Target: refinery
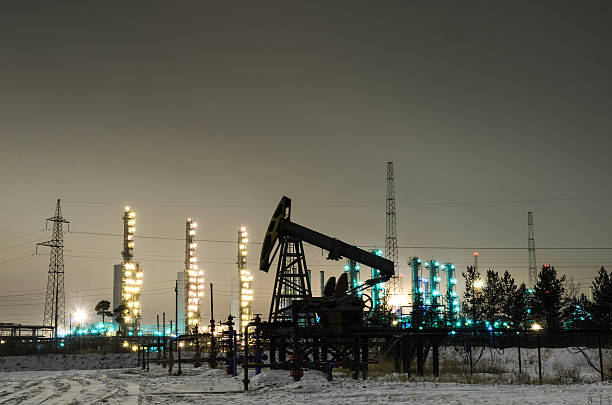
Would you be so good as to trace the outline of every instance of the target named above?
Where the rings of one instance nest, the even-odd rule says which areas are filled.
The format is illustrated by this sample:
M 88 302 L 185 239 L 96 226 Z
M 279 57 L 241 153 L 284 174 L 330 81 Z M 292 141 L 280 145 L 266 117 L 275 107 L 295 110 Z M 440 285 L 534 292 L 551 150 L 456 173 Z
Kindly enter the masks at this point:
M 594 302 L 604 286 L 595 285 L 592 295 L 563 301 L 566 309 L 561 310 L 549 294 L 561 281 L 549 263 L 536 272 L 534 212 L 527 212 L 527 254 L 530 264 L 525 270 L 527 282 L 518 285 L 508 272 L 501 275 L 489 269 L 481 274 L 478 263 L 479 252 L 473 252 L 474 262 L 463 271 L 463 297 L 459 295 L 457 267 L 451 262 L 413 256 L 408 259 L 409 284 L 400 278 L 398 258 L 394 165 L 387 162 L 386 237 L 380 248 L 364 249 L 294 222 L 291 198 L 283 196 L 274 211 L 260 246 L 258 267 L 261 272 L 274 274 L 274 286 L 268 299 L 269 314 L 255 314 L 253 308 L 257 280 L 247 260 L 249 236 L 246 225 L 237 227 L 235 271 L 226 274 L 231 287 L 229 311 L 215 319 L 215 283 L 206 283 L 206 270 L 198 262 L 198 223 L 190 217 L 185 220 L 184 268 L 176 273 L 174 285 L 174 304 L 157 316 L 155 325 L 142 322 L 147 309 L 142 303 L 147 277 L 146 268 L 137 261 L 138 219 L 135 207 L 127 206 L 123 209 L 121 262 L 113 267 L 112 301 L 100 300 L 94 308 L 102 322 L 87 321 L 87 311 L 79 310 L 66 321 L 65 295 L 64 236 L 70 223 L 63 215 L 61 201 L 57 199 L 54 216 L 46 220 L 51 224 L 51 240 L 36 244 L 36 252 L 44 247 L 50 247 L 47 288 L 42 325 L 2 323 L 2 353 L 72 353 L 76 351 L 137 352 L 138 366 L 148 371 L 152 362 L 180 375 L 185 367 L 222 367 L 234 377 L 241 367 L 247 377 L 252 369 L 257 376 L 264 369 L 285 370 L 298 382 L 307 370 L 320 370 L 330 382 L 337 368 L 350 370 L 353 378 L 367 378 L 369 367 L 392 359 L 396 372 L 423 376 L 426 362 L 430 361 L 432 376 L 440 376 L 440 350 L 445 347 L 464 346 L 470 375 L 473 371 L 473 349 L 486 347 L 500 349 L 518 346 L 519 369 L 522 368 L 521 349 L 578 346 L 599 348 L 599 363 L 603 362 L 601 349 L 609 344 L 610 335 L 602 326 L 605 318 Z M 335 272 L 320 270 L 318 283 L 307 263 L 305 246 L 312 246 L 326 253 L 325 260 L 337 264 Z M 597 283 L 603 283 L 606 272 L 603 266 Z M 243 377 L 244 390 L 248 392 L 250 379 Z M 203 316 L 205 304 L 210 310 L 208 320 Z M 606 379 L 604 369 L 599 367 L 602 381 Z M 320 284 L 320 295 L 315 294 L 315 284 Z
M 137 2 L 26 2 L 2 2 L 0 9 L 0 184 L 4 185 L 0 206 L 0 404 L 166 404 L 170 403 L 293 404 L 612 404 L 612 225 L 610 188 L 612 143 L 612 2 L 443 2 L 344 0 L 217 2 Z

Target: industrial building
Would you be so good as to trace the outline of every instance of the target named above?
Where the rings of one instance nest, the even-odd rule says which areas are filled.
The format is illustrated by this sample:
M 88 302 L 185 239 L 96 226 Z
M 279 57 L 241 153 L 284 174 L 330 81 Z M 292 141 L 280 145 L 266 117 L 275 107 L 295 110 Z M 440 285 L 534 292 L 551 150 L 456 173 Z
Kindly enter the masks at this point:
M 113 297 L 112 307 L 114 311 L 120 307 L 121 315 L 117 321 L 119 330 L 121 334 L 136 335 L 140 330 L 140 325 L 142 314 L 142 310 L 140 298 L 143 279 L 143 272 L 139 264 L 133 261 L 134 254 L 135 212 L 127 205 L 122 218 L 124 227 L 123 238 L 122 263 L 114 266 Z

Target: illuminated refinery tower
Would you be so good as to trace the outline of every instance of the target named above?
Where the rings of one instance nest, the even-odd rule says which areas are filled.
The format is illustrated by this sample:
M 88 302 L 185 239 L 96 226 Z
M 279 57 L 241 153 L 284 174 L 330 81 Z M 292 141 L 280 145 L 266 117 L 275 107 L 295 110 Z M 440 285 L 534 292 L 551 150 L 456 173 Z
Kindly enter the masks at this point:
M 412 270 L 412 301 L 411 324 L 413 328 L 423 327 L 422 326 L 424 315 L 424 290 L 422 287 L 421 268 L 422 260 L 417 257 L 411 257 L 410 263 Z
M 440 300 L 440 285 L 441 279 L 440 274 L 440 262 L 432 260 L 429 264 L 430 272 L 430 304 L 434 312 L 439 312 L 441 303 Z
M 201 321 L 201 298 L 204 293 L 204 285 L 203 270 L 199 269 L 195 252 L 197 245 L 195 238 L 197 225 L 190 217 L 186 223 L 186 239 L 184 283 L 185 291 L 185 312 L 186 316 L 185 329 L 185 333 L 189 333 L 197 327 L 199 328 Z
M 409 262 L 411 266 L 412 270 L 412 302 L 413 308 L 420 308 L 423 304 L 423 290 L 421 286 L 422 281 L 421 278 L 421 265 L 422 261 L 417 257 L 413 257 Z
M 356 261 L 351 259 L 347 259 L 347 263 L 344 267 L 344 271 L 348 273 L 349 287 L 348 285 L 349 291 L 356 289 L 360 286 L 360 265 Z M 362 294 L 357 294 L 360 295 Z
M 251 321 L 252 317 L 253 289 L 253 277 L 247 267 L 247 252 L 248 234 L 244 225 L 238 232 L 238 257 L 237 257 L 239 289 L 240 317 L 240 330 L 242 331 L 247 324 Z
M 385 284 L 382 282 L 375 284 L 371 287 L 372 301 L 372 309 L 375 310 L 383 304 L 385 296 Z M 371 267 L 371 278 L 374 279 L 380 277 L 380 271 Z M 375 254 L 378 256 L 382 256 L 384 252 L 380 249 L 374 249 L 369 252 Z
M 123 218 L 124 230 L 123 239 L 122 261 L 121 265 L 115 266 L 114 279 L 113 309 L 121 307 L 122 311 L 122 316 L 119 326 L 120 333 L 132 335 L 137 334 L 140 328 L 141 313 L 142 312 L 140 298 L 143 279 L 143 273 L 138 263 L 133 262 L 134 250 L 135 218 L 135 212 L 128 206 L 126 205 Z
M 455 267 L 451 262 L 444 265 L 444 269 L 446 272 L 446 285 L 447 289 L 446 296 L 446 321 L 448 326 L 460 326 L 461 324 L 459 320 L 460 304 L 456 291 L 456 285 L 457 283 Z

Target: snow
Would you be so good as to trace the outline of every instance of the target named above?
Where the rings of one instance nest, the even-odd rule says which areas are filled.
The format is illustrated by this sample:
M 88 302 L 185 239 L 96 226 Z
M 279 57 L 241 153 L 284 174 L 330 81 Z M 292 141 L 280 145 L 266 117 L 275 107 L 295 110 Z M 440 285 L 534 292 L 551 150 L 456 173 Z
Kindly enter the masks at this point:
M 471 384 L 439 381 L 453 377 L 441 364 L 442 377 L 437 381 L 409 380 L 402 375 L 373 376 L 370 381 L 352 380 L 342 373 L 336 373 L 334 382 L 329 383 L 319 371 L 307 371 L 300 382 L 293 381 L 286 370 L 266 370 L 258 376 L 251 375 L 250 392 L 243 392 L 242 376 L 234 377 L 226 375 L 224 368 L 210 369 L 205 365 L 197 369 L 189 365 L 183 367 L 183 375 L 168 375 L 167 369 L 152 364 L 150 373 L 135 367 L 135 358 L 127 368 L 102 368 L 113 364 L 124 367 L 129 359 L 114 355 L 78 355 L 68 356 L 25 356 L 0 359 L 0 403 L 9 404 L 24 403 L 28 404 L 113 403 L 131 404 L 142 403 L 163 404 L 190 403 L 275 404 L 372 404 L 376 403 L 465 404 L 612 404 L 612 385 L 604 383 L 552 384 L 537 385 L 485 384 Z M 573 369 L 578 369 L 588 381 L 598 373 L 590 374 L 578 356 L 561 348 L 542 353 L 546 358 L 543 368 L 550 377 L 553 373 L 552 366 L 565 362 Z M 483 355 L 477 366 L 488 366 L 496 361 L 508 368 L 515 366 L 514 354 L 507 350 L 501 358 L 492 351 Z M 481 381 L 491 382 L 482 376 L 506 376 L 506 371 L 497 369 L 496 373 L 479 372 Z M 88 370 L 66 369 L 66 367 L 83 365 L 83 361 L 95 369 Z M 17 365 L 24 371 L 6 372 L 6 364 Z M 453 361 L 453 352 L 446 352 L 442 361 Z M 533 353 L 524 351 L 526 364 Z M 533 366 L 529 364 L 526 368 L 531 375 Z M 46 371 L 39 371 L 46 366 Z
M 0 357 L 0 372 L 46 370 L 73 370 L 119 368 L 134 367 L 137 362 L 137 354 L 116 354 L 80 354 L 64 355 L 60 354 L 54 355 L 42 355 L 16 356 Z

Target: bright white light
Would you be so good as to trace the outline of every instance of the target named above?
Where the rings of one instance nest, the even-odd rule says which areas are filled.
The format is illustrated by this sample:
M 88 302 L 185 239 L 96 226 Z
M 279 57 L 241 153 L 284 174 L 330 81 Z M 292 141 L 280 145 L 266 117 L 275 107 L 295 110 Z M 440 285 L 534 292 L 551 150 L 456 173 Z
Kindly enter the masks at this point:
M 532 330 L 537 331 L 541 330 L 542 328 L 542 326 L 537 323 L 534 323 L 531 327 Z
M 407 297 L 399 295 L 392 295 L 389 300 L 389 305 L 394 308 L 398 308 L 405 304 L 408 300 Z
M 82 310 L 80 309 L 75 312 L 74 319 L 75 323 L 79 324 L 83 324 L 86 320 L 87 318 L 87 314 Z
M 481 280 L 479 279 L 473 282 L 475 283 L 473 284 L 475 289 L 479 289 L 483 288 L 484 284 L 485 283 Z

